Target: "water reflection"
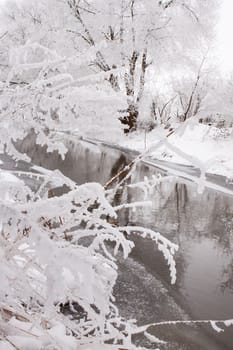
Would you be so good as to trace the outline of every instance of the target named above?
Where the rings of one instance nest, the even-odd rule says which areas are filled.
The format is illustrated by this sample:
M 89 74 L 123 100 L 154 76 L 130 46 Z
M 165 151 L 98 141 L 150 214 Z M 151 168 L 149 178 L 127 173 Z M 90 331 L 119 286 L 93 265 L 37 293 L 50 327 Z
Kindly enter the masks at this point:
M 224 280 L 221 284 L 221 289 L 223 293 L 228 290 L 231 290 L 229 291 L 233 292 L 233 258 L 230 263 L 225 267 L 223 268 L 223 272 Z
M 166 182 L 160 185 L 150 198 L 153 202 L 152 208 L 139 209 L 135 212 L 130 212 L 129 222 L 142 224 L 151 226 L 179 244 L 180 248 L 177 258 L 178 280 L 174 289 L 167 287 L 174 296 L 193 319 L 225 319 L 232 318 L 233 312 L 233 263 L 233 224 L 233 198 L 213 191 L 205 190 L 201 195 L 196 192 L 193 185 Z M 158 258 L 157 248 L 148 242 L 139 242 L 140 249 L 137 244 L 133 254 L 136 259 L 142 262 L 150 273 L 161 277 L 163 281 L 168 283 L 168 274 L 162 266 L 162 258 Z M 233 339 L 233 332 L 228 329 L 228 333 L 217 335 L 216 343 L 220 342 L 217 349 L 232 349 Z M 134 199 L 140 200 L 140 193 L 134 193 Z M 139 171 L 135 177 L 138 181 Z
M 184 318 L 201 319 L 224 319 L 233 318 L 233 198 L 223 194 L 206 189 L 202 194 L 198 194 L 194 185 L 174 180 L 161 183 L 154 189 L 149 198 L 152 202 L 152 207 L 138 208 L 134 211 L 127 209 L 121 212 L 119 219 L 121 224 L 144 225 L 159 231 L 174 242 L 178 242 L 180 249 L 176 257 L 178 276 L 177 284 L 173 288 L 170 284 L 168 270 L 161 255 L 158 251 L 156 245 L 150 241 L 135 238 L 136 247 L 127 263 L 121 261 L 120 266 L 120 277 L 115 290 L 116 298 L 122 313 L 127 317 L 137 317 L 140 323 L 145 323 L 161 320 Z M 47 155 L 45 151 L 37 146 L 32 148 L 32 143 L 29 138 L 22 144 L 22 149 L 31 155 L 33 162 L 51 169 L 59 168 L 64 174 L 80 183 L 91 181 L 97 181 L 104 184 L 131 161 L 128 156 L 117 151 L 105 148 L 101 150 L 83 142 L 76 144 L 72 142 L 67 142 L 69 152 L 63 162 L 57 153 Z M 177 326 L 174 330 L 166 331 L 164 336 L 173 339 L 173 346 L 168 349 L 207 349 L 232 350 L 233 338 L 233 329 L 228 329 L 225 333 L 217 334 L 210 330 L 210 327 L 203 327 L 197 331 L 193 328 L 182 332 Z M 126 185 L 116 193 L 113 204 L 118 205 L 123 202 L 143 199 L 144 195 L 141 190 L 130 189 Z M 131 182 L 138 182 L 160 172 L 151 166 L 139 165 L 131 178 Z
M 190 266 L 191 261 L 196 260 L 204 262 L 206 255 L 206 260 L 210 263 L 212 257 L 212 263 L 213 269 L 217 268 L 217 264 L 221 265 L 216 283 L 220 286 L 219 282 L 223 280 L 223 275 L 226 275 L 226 271 L 232 274 L 232 268 L 225 269 L 232 263 L 233 251 L 233 224 L 233 198 L 213 191 L 206 190 L 201 194 L 195 192 L 193 186 L 184 184 L 167 182 L 159 185 L 159 197 L 157 192 L 153 193 L 150 198 L 153 204 L 151 209 L 145 208 L 139 209 L 135 212 L 131 211 L 129 221 L 132 222 L 139 222 L 155 228 L 172 240 L 177 242 L 180 246 L 180 254 L 184 259 L 183 264 Z M 134 193 L 134 199 L 140 200 L 140 193 Z M 201 272 L 204 268 L 203 264 L 199 271 Z M 233 305 L 231 311 L 233 312 Z

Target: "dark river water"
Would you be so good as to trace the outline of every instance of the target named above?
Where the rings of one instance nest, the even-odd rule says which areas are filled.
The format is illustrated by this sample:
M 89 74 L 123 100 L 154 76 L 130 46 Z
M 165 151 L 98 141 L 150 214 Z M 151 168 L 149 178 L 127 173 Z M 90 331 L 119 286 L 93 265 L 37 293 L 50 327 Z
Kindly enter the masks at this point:
M 122 224 L 139 225 L 151 228 L 159 231 L 172 241 L 179 244 L 179 250 L 176 255 L 177 271 L 177 281 L 175 285 L 170 284 L 168 269 L 155 243 L 139 237 L 134 238 L 135 248 L 126 262 L 120 257 L 119 266 L 119 279 L 114 291 L 121 314 L 127 318 L 136 318 L 140 325 L 154 322 L 172 320 L 217 320 L 233 318 L 233 197 L 216 191 L 205 189 L 203 193 L 198 193 L 195 185 L 178 179 L 171 181 L 166 181 L 156 187 L 150 195 L 148 199 L 152 201 L 152 207 L 138 208 L 134 211 L 127 209 L 120 213 L 119 219 Z M 69 152 L 63 162 L 57 153 L 49 154 L 37 146 L 32 146 L 30 140 L 25 140 L 21 148 L 30 155 L 33 163 L 52 169 L 58 169 L 78 183 L 97 182 L 104 184 L 124 166 L 131 161 L 131 157 L 119 151 L 105 147 L 99 148 L 94 145 L 84 142 L 75 143 L 71 141 L 66 142 Z M 159 345 L 160 349 L 221 350 L 233 350 L 233 327 L 223 327 L 225 331 L 220 333 L 215 332 L 210 325 L 189 326 L 185 325 L 174 325 L 153 328 L 149 331 L 169 343 Z M 131 190 L 124 186 L 116 195 L 114 199 L 115 206 L 124 201 L 142 200 L 144 194 L 139 190 Z M 154 167 L 140 164 L 129 180 L 133 183 L 143 180 L 146 175 L 149 179 L 152 175 L 158 174 L 160 170 Z M 144 343 L 141 338 L 135 340 Z

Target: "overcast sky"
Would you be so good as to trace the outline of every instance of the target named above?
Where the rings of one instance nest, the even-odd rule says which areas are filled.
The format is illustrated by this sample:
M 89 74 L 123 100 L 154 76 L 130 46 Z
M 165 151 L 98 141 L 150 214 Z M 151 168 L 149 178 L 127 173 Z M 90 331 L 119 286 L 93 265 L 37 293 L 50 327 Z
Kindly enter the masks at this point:
M 218 37 L 219 53 L 222 65 L 222 70 L 226 72 L 233 71 L 233 0 L 222 0 L 222 4 L 220 20 L 218 27 Z

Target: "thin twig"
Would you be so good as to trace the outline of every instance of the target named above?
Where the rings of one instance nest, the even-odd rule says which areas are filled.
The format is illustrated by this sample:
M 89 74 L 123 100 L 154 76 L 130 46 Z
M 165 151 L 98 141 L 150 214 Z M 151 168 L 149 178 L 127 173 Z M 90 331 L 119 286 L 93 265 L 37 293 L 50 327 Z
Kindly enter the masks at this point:
M 0 40 L 4 38 L 4 35 L 5 37 L 8 33 L 8 31 L 7 31 L 0 36 Z
M 16 349 L 19 350 L 21 349 L 19 348 L 12 342 L 7 338 L 9 337 L 5 337 L 5 338 L 7 341 L 8 342 Z

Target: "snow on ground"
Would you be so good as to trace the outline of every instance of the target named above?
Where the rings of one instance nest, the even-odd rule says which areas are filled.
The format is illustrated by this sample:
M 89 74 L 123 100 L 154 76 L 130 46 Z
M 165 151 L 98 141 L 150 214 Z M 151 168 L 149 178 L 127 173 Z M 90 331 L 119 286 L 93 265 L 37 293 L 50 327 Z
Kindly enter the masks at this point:
M 233 137 L 229 135 L 225 135 L 220 129 L 206 125 L 201 124 L 197 124 L 194 126 L 189 124 L 182 133 L 173 133 L 168 139 L 169 143 L 175 146 L 184 152 L 197 158 L 204 163 L 209 173 L 222 175 L 233 179 Z M 143 152 L 155 142 L 157 142 L 160 134 L 156 130 L 156 129 L 146 135 L 142 133 L 134 133 L 124 140 L 121 141 L 121 146 L 137 150 Z M 190 165 L 190 163 L 178 155 L 166 148 L 166 146 L 162 146 L 153 153 L 152 156 L 161 160 L 165 160 L 176 163 Z M 226 133 L 230 134 L 231 130 L 227 130 Z
M 190 123 L 188 120 L 187 124 L 180 125 L 178 129 L 175 133 L 168 137 L 168 141 L 182 151 L 197 158 L 199 160 L 203 162 L 206 167 L 207 172 L 225 176 L 233 180 L 233 129 L 220 129 L 215 127 L 197 123 L 198 122 Z M 142 131 L 133 132 L 128 135 L 123 134 L 121 126 L 116 124 L 116 120 L 113 124 L 111 117 L 108 122 L 101 120 L 96 120 L 91 123 L 88 121 L 79 127 L 79 133 L 85 137 L 96 139 L 130 149 L 143 152 L 147 149 L 154 143 L 158 142 L 159 138 L 169 132 L 163 129 L 157 128 L 150 132 L 146 133 Z M 162 146 L 151 155 L 158 159 L 181 164 L 190 165 L 189 162 L 166 148 L 166 146 Z M 93 126 L 90 128 L 90 123 Z

